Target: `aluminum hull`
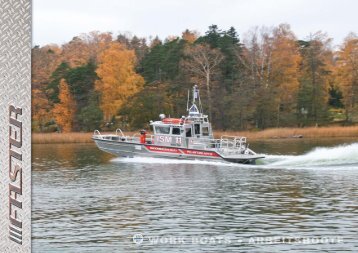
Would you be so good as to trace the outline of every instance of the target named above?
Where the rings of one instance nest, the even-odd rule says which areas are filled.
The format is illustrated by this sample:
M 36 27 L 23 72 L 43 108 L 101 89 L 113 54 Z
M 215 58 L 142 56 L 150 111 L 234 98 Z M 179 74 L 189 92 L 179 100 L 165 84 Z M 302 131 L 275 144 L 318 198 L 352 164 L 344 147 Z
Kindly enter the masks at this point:
M 254 164 L 257 159 L 263 158 L 263 156 L 257 155 L 248 155 L 242 154 L 238 155 L 224 156 L 214 150 L 205 150 L 191 149 L 179 147 L 167 146 L 162 146 L 150 144 L 142 144 L 134 142 L 115 141 L 93 138 L 98 148 L 105 152 L 110 153 L 116 156 L 121 157 L 145 157 L 168 158 L 179 159 L 192 160 L 215 161 L 224 161 L 236 163 L 249 164 Z

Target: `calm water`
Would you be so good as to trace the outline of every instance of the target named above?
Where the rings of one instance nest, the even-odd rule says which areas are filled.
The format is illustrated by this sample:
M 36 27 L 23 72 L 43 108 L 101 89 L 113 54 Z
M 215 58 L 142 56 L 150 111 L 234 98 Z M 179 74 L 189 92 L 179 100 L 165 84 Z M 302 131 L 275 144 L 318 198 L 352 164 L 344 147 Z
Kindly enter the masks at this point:
M 358 252 L 358 143 L 351 139 L 315 140 L 286 140 L 252 143 L 250 147 L 260 153 L 269 154 L 261 165 L 251 166 L 209 162 L 205 163 L 158 159 L 126 158 L 115 158 L 100 151 L 93 145 L 33 145 L 33 253 L 66 252 L 206 252 Z M 132 242 L 136 233 L 136 243 Z

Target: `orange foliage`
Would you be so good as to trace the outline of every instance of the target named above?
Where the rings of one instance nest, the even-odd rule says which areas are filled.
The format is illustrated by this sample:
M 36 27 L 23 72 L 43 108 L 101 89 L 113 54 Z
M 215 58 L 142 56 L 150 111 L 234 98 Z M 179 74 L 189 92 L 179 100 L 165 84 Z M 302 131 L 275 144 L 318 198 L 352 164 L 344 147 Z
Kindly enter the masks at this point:
M 273 85 L 277 87 L 281 96 L 277 96 L 281 103 L 288 104 L 294 101 L 299 87 L 299 83 L 298 79 L 299 75 L 299 65 L 301 61 L 301 57 L 296 44 L 296 39 L 294 35 L 290 30 L 289 25 L 281 25 L 276 29 L 274 30 L 272 46 L 271 60 L 271 64 L 270 68 L 272 69 L 270 75 Z
M 41 48 L 37 47 L 33 48 L 32 53 L 32 77 L 31 75 L 32 87 L 34 89 L 38 89 L 42 90 L 48 83 L 51 75 L 59 64 L 61 60 L 60 57 L 62 50 L 56 45 L 48 45 Z
M 195 31 L 191 31 L 187 29 L 182 33 L 182 39 L 186 41 L 191 44 L 195 42 L 199 36 L 198 34 L 199 33 Z
M 42 131 L 45 124 L 51 120 L 51 115 L 52 117 L 51 111 L 51 107 L 48 100 L 46 96 L 41 90 L 37 89 L 33 89 L 32 92 L 32 106 L 31 104 L 32 110 L 32 119 L 33 123 L 37 125 L 40 131 Z
M 81 36 L 75 37 L 68 43 L 64 44 L 62 47 L 62 60 L 68 63 L 72 68 L 87 64 L 90 60 L 94 62 L 98 61 L 97 56 L 107 48 L 112 40 L 112 36 L 111 33 L 90 32 L 89 34 L 82 34 Z
M 75 110 L 76 106 L 75 102 L 71 93 L 68 85 L 64 79 L 61 79 L 60 84 L 60 91 L 59 95 L 60 103 L 56 104 L 54 107 L 53 112 L 55 120 L 57 124 L 61 129 L 64 132 L 70 132 L 72 129 L 73 122 L 75 114 Z
M 358 101 L 357 97 L 358 91 L 358 37 L 352 33 L 351 35 L 347 37 L 341 49 L 338 53 L 338 56 L 336 72 L 336 80 L 341 88 L 343 92 L 343 96 L 345 105 L 347 112 L 348 119 L 352 119 L 353 115 L 352 114 L 358 106 Z

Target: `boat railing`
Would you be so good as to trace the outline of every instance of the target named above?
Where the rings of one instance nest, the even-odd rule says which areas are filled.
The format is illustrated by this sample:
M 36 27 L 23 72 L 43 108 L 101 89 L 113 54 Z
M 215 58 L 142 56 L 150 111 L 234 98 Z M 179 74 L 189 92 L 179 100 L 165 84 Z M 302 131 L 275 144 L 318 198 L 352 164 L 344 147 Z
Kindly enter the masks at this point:
M 118 135 L 118 131 L 119 133 L 120 131 L 121 137 L 125 137 L 125 136 L 120 128 L 117 128 L 116 131 L 116 135 L 120 136 Z
M 232 154 L 241 153 L 245 151 L 246 147 L 246 137 L 234 136 L 226 136 L 224 135 L 219 139 L 185 137 L 172 135 L 158 135 L 148 134 L 146 138 L 146 143 L 151 144 L 167 146 L 172 146 L 190 148 L 196 149 L 211 150 L 216 149 L 218 152 L 226 154 Z M 139 137 L 137 133 L 130 136 L 124 135 L 121 129 L 117 129 L 115 134 L 103 135 L 97 130 L 94 131 L 94 137 L 98 139 L 117 141 L 132 142 L 139 142 Z
M 219 139 L 210 139 L 200 138 L 186 137 L 171 135 L 147 135 L 147 139 L 151 144 L 168 146 L 179 146 L 187 148 L 192 148 L 208 150 L 216 149 L 221 152 L 228 152 L 233 153 L 242 152 L 246 147 L 246 137 L 230 136 L 223 136 Z
M 101 134 L 99 130 L 95 130 L 93 136 L 96 139 L 106 140 L 117 141 L 121 141 L 128 142 L 132 141 L 139 142 L 139 137 L 135 136 L 137 135 L 135 134 L 132 136 L 127 136 L 123 134 L 122 130 L 118 128 L 115 133 L 116 134 Z
M 93 134 L 94 137 L 101 139 L 103 139 L 103 137 L 100 132 L 99 130 L 95 130 Z
M 222 153 L 228 154 L 232 154 L 243 153 L 246 149 L 246 137 L 237 136 L 233 136 L 223 135 L 220 139 L 220 146 L 219 151 Z

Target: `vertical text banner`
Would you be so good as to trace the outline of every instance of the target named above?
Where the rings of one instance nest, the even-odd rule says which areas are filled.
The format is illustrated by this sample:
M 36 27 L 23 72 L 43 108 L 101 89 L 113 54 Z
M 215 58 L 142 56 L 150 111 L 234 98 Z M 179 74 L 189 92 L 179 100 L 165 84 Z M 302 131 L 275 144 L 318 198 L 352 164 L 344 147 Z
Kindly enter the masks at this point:
M 0 0 L 0 253 L 15 253 L 31 252 L 31 0 Z

